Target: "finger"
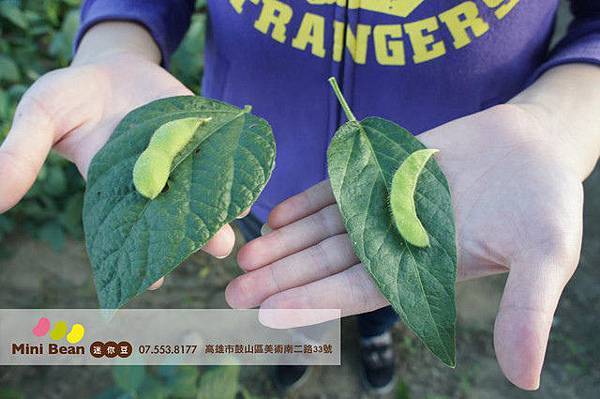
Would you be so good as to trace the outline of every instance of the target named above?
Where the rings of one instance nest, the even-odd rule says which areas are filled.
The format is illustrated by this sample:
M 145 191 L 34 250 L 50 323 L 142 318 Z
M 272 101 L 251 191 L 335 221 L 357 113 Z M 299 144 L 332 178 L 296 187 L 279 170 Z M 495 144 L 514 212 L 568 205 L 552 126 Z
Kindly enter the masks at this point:
M 228 304 L 233 308 L 251 308 L 259 305 L 267 298 L 279 292 L 320 280 L 344 270 L 360 262 L 353 251 L 352 245 L 346 234 L 341 234 L 326 239 L 317 244 L 271 264 L 240 276 L 228 284 L 225 293 Z
M 227 224 L 222 227 L 208 242 L 202 249 L 205 252 L 219 259 L 226 258 L 230 254 L 233 249 L 235 242 L 235 234 L 231 226 Z
M 567 267 L 561 262 L 562 258 L 546 256 L 544 261 L 534 260 L 513 265 L 509 274 L 496 320 L 494 332 L 494 344 L 497 358 L 501 368 L 508 379 L 514 384 L 523 389 L 534 390 L 539 387 L 541 373 L 550 330 L 557 305 L 564 287 L 574 271 L 576 264 L 572 267 Z
M 268 224 L 271 228 L 276 229 L 301 219 L 314 213 L 327 206 L 336 202 L 328 179 L 318 184 L 301 193 L 291 197 L 281 203 L 272 210 L 268 219 Z
M 261 308 L 259 311 L 259 320 L 262 325 L 271 328 L 284 329 L 295 328 L 301 326 L 308 326 L 321 323 L 328 321 L 340 319 L 341 315 L 340 309 L 273 309 Z
M 158 289 L 163 285 L 165 277 L 162 277 L 154 283 L 149 287 L 148 288 L 149 291 L 152 291 Z
M 32 96 L 25 95 L 23 99 L 19 104 L 16 111 L 12 126 L 6 138 L 0 147 L 0 182 L 0 213 L 12 208 L 25 194 L 33 184 L 54 142 L 55 127 L 49 115 Z
M 331 205 L 298 221 L 271 232 L 246 244 L 238 253 L 238 264 L 246 271 L 253 270 L 316 244 L 328 237 L 345 232 L 342 220 L 336 205 Z
M 265 309 L 341 309 L 341 317 L 373 311 L 390 304 L 380 292 L 375 283 L 360 263 L 342 272 L 315 282 L 278 293 L 268 298 L 262 303 L 260 320 L 264 324 L 273 328 L 283 328 L 298 327 L 306 324 L 304 319 L 299 318 L 294 326 L 288 318 L 284 321 L 272 316 L 278 314 L 271 312 L 262 312 Z M 326 314 L 316 313 L 312 324 L 331 320 Z

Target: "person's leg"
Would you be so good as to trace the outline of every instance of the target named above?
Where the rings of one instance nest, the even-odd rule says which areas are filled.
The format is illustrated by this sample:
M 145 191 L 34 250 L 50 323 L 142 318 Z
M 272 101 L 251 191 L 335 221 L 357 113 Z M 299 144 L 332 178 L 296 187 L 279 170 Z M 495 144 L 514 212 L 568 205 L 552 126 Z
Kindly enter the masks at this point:
M 370 312 L 362 314 L 358 316 L 358 323 L 359 333 L 362 338 L 370 337 L 380 335 L 390 330 L 400 318 L 390 305 L 383 308 Z
M 274 370 L 274 383 L 280 390 L 285 391 L 300 385 L 305 381 L 308 376 L 309 367 L 302 365 L 292 365 L 290 366 L 276 366 Z M 261 236 L 261 231 L 263 224 L 258 218 L 250 213 L 250 214 L 243 218 L 236 221 L 237 226 L 247 242 L 252 240 Z
M 363 378 L 363 383 L 367 389 L 381 393 L 387 393 L 393 389 L 395 382 L 395 357 L 393 344 L 392 340 L 391 329 L 399 319 L 398 314 L 389 306 L 375 311 L 363 314 L 358 316 L 358 325 L 360 338 L 361 356 L 361 374 Z
M 245 217 L 234 221 L 247 242 L 252 240 L 261 236 L 261 230 L 263 223 L 255 216 L 251 212 Z

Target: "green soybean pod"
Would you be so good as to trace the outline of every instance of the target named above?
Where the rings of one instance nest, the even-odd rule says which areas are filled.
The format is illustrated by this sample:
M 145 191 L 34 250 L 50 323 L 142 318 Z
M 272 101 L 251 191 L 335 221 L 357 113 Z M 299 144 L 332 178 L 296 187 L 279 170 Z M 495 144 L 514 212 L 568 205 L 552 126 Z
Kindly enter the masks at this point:
M 428 234 L 417 215 L 414 196 L 418 179 L 425 165 L 432 155 L 440 150 L 434 149 L 422 149 L 414 152 L 409 155 L 400 166 L 395 173 L 392 181 L 390 197 L 390 205 L 395 224 L 399 232 L 404 239 L 411 244 L 418 247 L 429 247 L 429 241 Z
M 212 118 L 205 118 L 191 117 L 171 121 L 164 124 L 157 129 L 152 136 L 147 147 L 137 160 L 133 169 L 133 182 L 136 189 L 141 195 L 147 198 L 152 199 L 156 198 L 163 190 L 167 182 L 172 169 L 173 161 L 179 152 L 183 150 L 193 137 L 198 127 L 207 123 Z

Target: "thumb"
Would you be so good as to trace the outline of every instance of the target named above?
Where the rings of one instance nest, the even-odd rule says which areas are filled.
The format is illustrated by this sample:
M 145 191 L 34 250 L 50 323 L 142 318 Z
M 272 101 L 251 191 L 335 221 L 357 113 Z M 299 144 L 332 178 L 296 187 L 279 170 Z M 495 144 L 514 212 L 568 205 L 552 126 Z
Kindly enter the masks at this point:
M 89 87 L 88 80 L 85 73 L 71 73 L 66 69 L 51 72 L 39 79 L 24 95 L 17 107 L 11 128 L 6 138 L 0 147 L 0 203 L 0 213 L 4 212 L 14 206 L 26 193 L 33 184 L 51 148 L 65 135 L 83 124 L 88 116 L 89 110 L 81 105 L 84 101 L 80 92 L 80 87 Z
M 514 384 L 522 389 L 533 390 L 538 388 L 549 335 L 557 305 L 564 287 L 572 275 L 577 265 L 577 259 L 570 261 L 574 257 L 566 257 L 555 252 L 513 263 L 509 274 L 496 320 L 494 332 L 494 345 L 498 361 L 505 376 Z
M 25 94 L 17 108 L 12 126 L 6 138 L 0 147 L 0 198 L 0 213 L 12 208 L 26 193 L 34 182 L 54 142 L 55 130 L 52 117 L 39 101 L 34 99 L 32 95 Z

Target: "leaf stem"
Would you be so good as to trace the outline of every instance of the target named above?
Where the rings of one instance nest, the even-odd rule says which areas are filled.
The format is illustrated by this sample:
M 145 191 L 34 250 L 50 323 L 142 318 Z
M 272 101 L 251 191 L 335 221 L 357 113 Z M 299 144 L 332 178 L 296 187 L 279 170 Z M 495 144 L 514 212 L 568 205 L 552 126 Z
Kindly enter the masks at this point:
M 357 120 L 350 108 L 345 98 L 344 97 L 335 77 L 330 77 L 328 80 L 331 85 L 334 92 L 337 98 L 349 121 L 357 122 Z

